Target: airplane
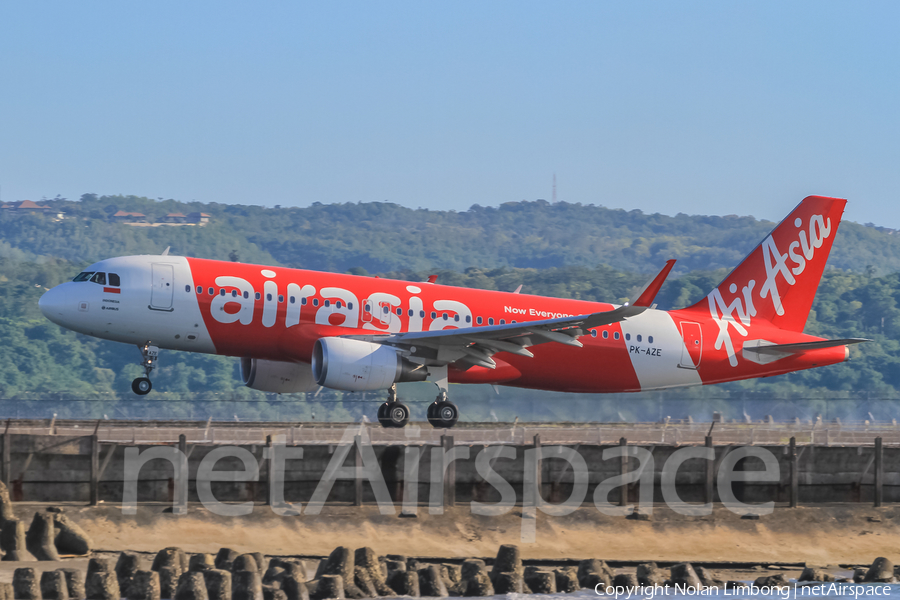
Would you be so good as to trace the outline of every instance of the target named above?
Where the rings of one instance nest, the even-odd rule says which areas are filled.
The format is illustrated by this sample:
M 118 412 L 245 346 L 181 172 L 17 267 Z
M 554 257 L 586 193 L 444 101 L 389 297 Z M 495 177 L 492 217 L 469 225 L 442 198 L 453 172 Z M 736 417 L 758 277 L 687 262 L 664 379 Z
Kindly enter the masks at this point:
M 323 387 L 348 391 L 387 390 L 387 401 L 379 406 L 377 417 L 383 427 L 405 427 L 411 410 L 397 398 L 396 383 L 430 381 L 437 385 L 438 394 L 427 410 L 427 421 L 436 428 L 451 428 L 459 420 L 459 408 L 448 399 L 449 383 L 489 384 L 557 391 L 595 393 L 632 392 L 709 384 L 769 376 L 839 363 L 849 358 L 849 345 L 868 340 L 856 338 L 829 340 L 802 333 L 847 200 L 811 195 L 803 200 L 716 288 L 694 305 L 680 310 L 658 311 L 652 302 L 675 262 L 670 260 L 632 302 L 623 305 L 446 286 L 433 282 L 417 282 L 174 256 L 164 254 L 117 257 L 97 262 L 68 282 L 53 287 L 39 299 L 40 310 L 51 321 L 82 334 L 139 346 L 145 375 L 132 381 L 133 392 L 143 396 L 152 390 L 150 378 L 160 348 L 239 357 L 243 384 L 268 393 L 303 393 Z

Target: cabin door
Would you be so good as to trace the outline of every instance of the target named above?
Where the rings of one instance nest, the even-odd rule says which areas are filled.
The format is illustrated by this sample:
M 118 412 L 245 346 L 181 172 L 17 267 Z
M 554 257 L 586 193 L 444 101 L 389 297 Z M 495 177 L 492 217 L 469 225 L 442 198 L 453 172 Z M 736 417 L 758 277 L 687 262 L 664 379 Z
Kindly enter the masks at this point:
M 684 343 L 681 360 L 679 364 L 680 368 L 694 369 L 698 369 L 702 356 L 702 331 L 699 323 L 693 322 L 681 321 L 681 331 Z

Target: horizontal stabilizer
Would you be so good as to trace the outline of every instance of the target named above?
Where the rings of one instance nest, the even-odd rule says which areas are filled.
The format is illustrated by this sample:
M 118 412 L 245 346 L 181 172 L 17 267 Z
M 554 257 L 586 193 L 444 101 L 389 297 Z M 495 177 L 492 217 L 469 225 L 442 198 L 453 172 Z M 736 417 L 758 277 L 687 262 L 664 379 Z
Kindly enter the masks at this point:
M 675 258 L 667 261 L 663 268 L 651 281 L 646 284 L 639 294 L 637 300 L 631 305 L 638 307 L 651 307 L 655 298 L 668 275 L 676 262 Z
M 854 344 L 871 341 L 871 340 L 863 338 L 846 338 L 848 339 L 825 340 L 810 342 L 783 344 L 761 345 L 753 348 L 753 351 L 762 354 L 784 354 L 782 353 L 794 354 L 801 353 L 806 351 Z

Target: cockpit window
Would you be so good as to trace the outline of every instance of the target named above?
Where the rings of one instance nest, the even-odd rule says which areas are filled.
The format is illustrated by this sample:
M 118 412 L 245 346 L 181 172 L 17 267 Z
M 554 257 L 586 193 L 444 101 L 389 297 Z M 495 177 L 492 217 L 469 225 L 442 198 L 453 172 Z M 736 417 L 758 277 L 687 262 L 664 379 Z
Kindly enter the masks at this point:
M 90 281 L 102 285 L 106 285 L 106 274 L 102 272 L 97 272 L 91 277 Z
M 90 278 L 94 273 L 95 272 L 80 272 L 72 281 L 77 282 L 88 281 Z
M 120 285 L 120 278 L 118 274 L 112 273 L 108 273 L 108 283 L 110 286 L 119 287 Z

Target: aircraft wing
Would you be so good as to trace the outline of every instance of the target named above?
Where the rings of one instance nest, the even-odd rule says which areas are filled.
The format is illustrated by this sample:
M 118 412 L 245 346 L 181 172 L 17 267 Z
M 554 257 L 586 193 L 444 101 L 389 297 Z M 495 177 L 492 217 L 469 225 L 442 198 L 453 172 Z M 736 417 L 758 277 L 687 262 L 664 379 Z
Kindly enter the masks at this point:
M 611 310 L 582 315 L 508 324 L 380 335 L 348 336 L 354 338 L 397 347 L 411 360 L 428 365 L 444 365 L 453 363 L 464 369 L 474 365 L 494 369 L 497 365 L 491 356 L 499 352 L 507 352 L 528 357 L 533 356 L 528 347 L 544 343 L 559 343 L 582 348 L 582 344 L 577 338 L 587 334 L 590 329 L 622 321 L 640 314 L 649 308 L 664 280 L 674 265 L 675 260 L 667 262 L 661 272 L 644 287 L 635 305 L 626 304 Z
M 378 335 L 352 336 L 347 337 L 398 347 L 412 360 L 430 365 L 457 363 L 463 368 L 475 365 L 493 369 L 497 366 L 492 357 L 496 352 L 507 352 L 529 357 L 534 356 L 527 348 L 534 345 L 551 342 L 583 347 L 577 338 L 588 333 L 589 329 L 621 321 L 644 312 L 648 307 L 630 306 L 626 304 L 612 310 L 577 316 L 500 325 Z

